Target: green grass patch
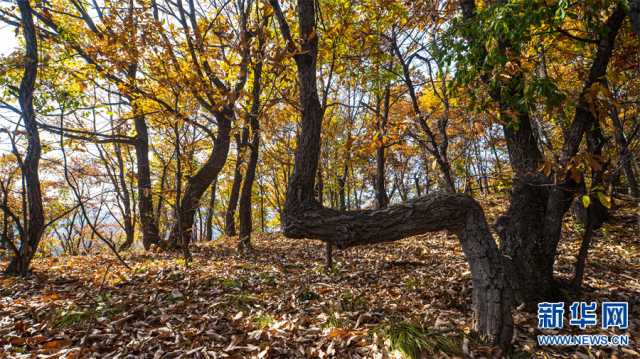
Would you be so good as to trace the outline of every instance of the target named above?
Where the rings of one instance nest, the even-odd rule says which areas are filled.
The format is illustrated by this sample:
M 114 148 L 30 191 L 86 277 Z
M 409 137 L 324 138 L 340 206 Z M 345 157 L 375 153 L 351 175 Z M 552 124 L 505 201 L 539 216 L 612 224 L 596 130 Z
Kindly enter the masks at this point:
M 418 359 L 426 355 L 429 357 L 435 356 L 440 351 L 452 356 L 463 356 L 461 341 L 461 337 L 445 335 L 443 332 L 430 331 L 417 323 L 403 321 L 384 323 L 374 330 L 376 333 L 388 342 L 390 351 L 399 351 L 405 358 L 414 359 Z

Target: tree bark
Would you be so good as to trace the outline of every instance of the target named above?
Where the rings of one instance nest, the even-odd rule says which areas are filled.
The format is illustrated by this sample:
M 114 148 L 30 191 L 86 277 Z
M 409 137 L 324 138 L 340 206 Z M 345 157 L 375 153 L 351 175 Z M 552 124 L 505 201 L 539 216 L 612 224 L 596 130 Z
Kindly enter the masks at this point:
M 234 176 L 228 206 L 225 215 L 225 236 L 231 237 L 236 235 L 235 220 L 235 215 L 237 207 L 242 179 L 243 146 L 245 146 L 246 128 L 243 128 L 242 135 L 236 135 L 236 161 L 234 169 Z
M 571 158 L 577 154 L 584 132 L 591 131 L 588 135 L 592 137 L 594 129 L 599 128 L 598 120 L 595 114 L 591 112 L 590 95 L 592 87 L 597 83 L 606 88 L 606 75 L 608 64 L 615 46 L 615 40 L 626 15 L 623 5 L 618 5 L 606 22 L 605 27 L 606 31 L 601 35 L 589 74 L 586 80 L 577 105 L 573 122 L 566 133 L 560 160 L 561 164 L 565 169 Z M 544 241 L 545 257 L 552 259 L 546 271 L 552 275 L 553 269 L 553 262 L 555 258 L 560 237 L 563 218 L 569 208 L 576 193 L 575 189 L 577 185 L 567 172 L 563 181 L 558 185 L 551 187 L 544 222 Z M 587 144 L 590 152 L 596 152 L 593 142 Z M 589 142 L 593 141 L 593 138 L 588 138 Z
M 385 160 L 385 146 L 384 141 L 381 141 L 376 151 L 376 176 L 375 180 L 376 188 L 376 199 L 378 208 L 386 208 L 389 202 L 389 200 L 385 186 L 386 181 Z M 382 116 L 378 113 L 377 115 L 378 119 L 378 131 L 383 140 L 386 133 L 386 128 L 389 114 L 390 98 L 390 85 L 387 83 L 383 96 L 383 107 L 384 105 Z
M 589 106 L 588 95 L 595 82 L 602 83 L 613 48 L 615 39 L 625 15 L 622 7 L 618 6 L 608 19 L 602 32 L 590 72 L 586 80 L 577 105 L 574 119 L 565 134 L 559 165 L 564 170 L 546 177 L 537 172 L 544 158 L 537 143 L 528 108 L 521 105 L 524 94 L 524 76 L 521 72 L 513 75 L 510 81 L 492 89 L 490 95 L 499 104 L 501 117 L 508 122 L 503 128 L 511 165 L 515 173 L 509 209 L 506 214 L 499 218 L 496 224 L 501 240 L 503 253 L 511 259 L 513 269 L 509 272 L 517 301 L 530 304 L 559 296 L 558 287 L 553 276 L 553 268 L 563 220 L 577 192 L 578 185 L 571 177 L 566 169 L 570 160 L 577 152 L 586 130 L 597 121 Z M 475 16 L 475 0 L 463 0 L 461 6 L 466 21 L 472 21 Z M 510 44 L 499 38 L 499 48 L 505 56 L 512 49 Z
M 633 167 L 634 158 L 633 153 L 629 151 L 627 139 L 625 135 L 623 126 L 620 120 L 618 110 L 613 106 L 611 110 L 611 117 L 614 128 L 614 135 L 616 143 L 620 149 L 619 160 L 622 166 L 630 192 L 636 201 L 640 201 L 640 190 L 636 176 Z M 638 1 L 639 5 L 640 1 Z
M 322 207 L 314 198 L 313 191 L 320 149 L 322 114 L 316 86 L 316 61 L 319 38 L 315 35 L 315 4 L 313 0 L 298 0 L 299 31 L 302 42 L 302 51 L 295 55 L 300 93 L 300 107 L 302 111 L 301 130 L 299 134 L 293 174 L 289 182 L 283 219 L 283 233 L 290 238 L 311 238 L 333 243 L 339 248 L 398 240 L 409 236 L 432 231 L 449 230 L 458 235 L 472 272 L 474 312 L 474 329 L 497 344 L 508 345 L 512 338 L 511 293 L 508 283 L 505 279 L 505 270 L 503 260 L 490 233 L 481 208 L 473 199 L 462 194 L 436 194 L 400 205 L 378 210 L 340 211 Z M 293 43 L 288 25 L 277 0 L 271 0 L 284 37 L 289 43 Z
M 259 48 L 259 56 L 254 67 L 254 71 L 252 95 L 252 106 L 249 115 L 249 123 L 251 131 L 251 141 L 248 147 L 250 152 L 244 180 L 241 190 L 239 212 L 239 251 L 248 251 L 252 249 L 251 242 L 252 220 L 252 190 L 256 172 L 259 157 L 260 135 L 260 129 L 259 116 L 261 103 L 260 102 L 263 63 L 262 59 L 263 39 L 263 34 L 260 34 L 258 46 Z
M 578 255 L 576 260 L 574 272 L 574 276 L 571 284 L 575 292 L 579 292 L 581 291 L 588 253 L 588 250 L 591 244 L 592 238 L 593 238 L 594 230 L 592 223 L 592 210 L 587 207 L 587 217 L 585 225 L 585 229 L 581 243 Z
M 33 102 L 33 98 L 37 73 L 38 56 L 37 37 L 32 14 L 32 10 L 28 0 L 17 0 L 21 15 L 21 22 L 25 40 L 26 53 L 24 60 L 24 70 L 19 89 L 19 102 L 21 109 L 28 140 L 28 145 L 22 168 L 27 190 L 28 218 L 26 232 L 19 249 L 19 254 L 14 256 L 6 269 L 5 274 L 25 276 L 29 273 L 29 265 L 36 251 L 44 231 L 44 214 L 39 175 L 39 162 L 41 154 L 41 146 Z
M 140 220 L 142 232 L 142 239 L 144 248 L 148 250 L 151 246 L 160 242 L 160 240 L 157 222 L 153 212 L 153 203 L 150 170 L 150 164 L 148 155 L 149 149 L 149 136 L 146 121 L 143 115 L 137 114 L 134 119 L 134 123 L 136 130 L 135 151 L 137 167 L 138 181 L 138 204 Z
M 194 221 L 195 212 L 199 205 L 200 200 L 205 191 L 218 176 L 226 161 L 229 149 L 230 139 L 231 123 L 234 117 L 233 108 L 227 107 L 224 111 L 216 114 L 216 118 L 218 123 L 218 131 L 212 151 L 204 164 L 193 176 L 188 179 L 186 187 L 180 201 L 178 217 L 171 231 L 170 238 L 178 247 L 187 248 L 189 242 Z
M 125 167 L 120 144 L 114 143 L 113 145 L 118 167 L 118 185 L 122 203 L 124 228 L 126 237 L 125 242 L 122 243 L 119 249 L 120 251 L 129 249 L 133 243 L 134 239 L 134 229 L 135 231 L 134 219 L 132 215 L 131 200 L 125 177 Z M 108 165 L 105 160 L 105 165 Z
M 639 37 L 640 35 L 640 0 L 631 0 L 629 3 L 629 12 L 633 28 L 633 30 Z

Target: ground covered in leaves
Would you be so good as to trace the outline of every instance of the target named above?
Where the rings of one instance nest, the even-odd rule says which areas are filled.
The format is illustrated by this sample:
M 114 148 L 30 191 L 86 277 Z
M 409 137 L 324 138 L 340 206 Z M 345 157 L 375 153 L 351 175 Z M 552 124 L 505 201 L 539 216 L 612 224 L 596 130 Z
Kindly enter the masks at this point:
M 347 358 L 440 357 L 499 357 L 504 354 L 484 344 L 469 331 L 471 323 L 471 299 L 470 274 L 456 237 L 446 233 L 434 233 L 388 244 L 357 248 L 335 253 L 336 266 L 329 272 L 324 271 L 324 246 L 318 241 L 288 240 L 277 234 L 256 235 L 254 256 L 239 256 L 231 239 L 195 245 L 192 262 L 187 265 L 181 257 L 160 253 L 128 253 L 124 256 L 133 270 L 124 269 L 110 254 L 79 257 L 40 258 L 34 263 L 34 275 L 27 280 L 0 276 L 0 357 L 134 357 L 163 358 L 189 357 L 204 358 L 288 358 L 327 357 Z M 577 348 L 544 349 L 536 346 L 537 325 L 535 313 L 527 313 L 521 308 L 514 310 L 516 329 L 513 358 L 546 357 L 603 358 L 640 357 L 640 247 L 637 212 L 622 210 L 597 236 L 590 255 L 583 298 L 587 300 L 621 300 L 630 302 L 630 347 L 605 349 L 583 347 Z M 557 269 L 557 277 L 569 278 L 578 248 L 581 229 L 570 221 L 565 227 Z M 490 220 L 499 213 L 498 199 L 483 202 Z M 566 326 L 563 334 L 572 333 Z

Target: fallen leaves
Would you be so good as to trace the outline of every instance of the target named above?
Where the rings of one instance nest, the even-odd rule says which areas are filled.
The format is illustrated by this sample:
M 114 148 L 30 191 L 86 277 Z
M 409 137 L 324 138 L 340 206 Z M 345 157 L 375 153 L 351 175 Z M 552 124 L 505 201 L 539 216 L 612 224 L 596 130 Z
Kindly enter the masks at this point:
M 41 258 L 35 262 L 35 275 L 24 280 L 0 276 L 0 357 L 30 357 L 38 355 L 76 358 L 127 356 L 156 358 L 183 357 L 212 358 L 288 358 L 293 357 L 388 358 L 394 355 L 379 329 L 396 320 L 416 322 L 427 328 L 445 333 L 438 341 L 454 347 L 447 355 L 494 356 L 496 350 L 472 339 L 471 280 L 467 265 L 457 240 L 452 235 L 438 233 L 389 244 L 358 248 L 336 253 L 336 267 L 328 274 L 323 265 L 324 246 L 318 242 L 289 240 L 277 235 L 256 235 L 254 257 L 236 255 L 234 241 L 229 239 L 195 246 L 193 263 L 186 269 L 184 263 L 167 254 L 129 254 L 127 259 L 135 269 L 129 272 L 120 267 L 108 256 Z M 592 352 L 593 357 L 633 357 L 637 351 L 640 288 L 638 255 L 640 244 L 631 232 L 633 227 L 607 225 L 594 244 L 588 268 L 586 287 L 594 300 L 617 299 L 631 301 L 632 347 L 617 352 L 607 349 Z M 541 349 L 535 345 L 536 316 L 519 307 L 514 312 L 517 350 L 529 355 L 565 357 L 568 349 Z M 568 224 L 565 229 L 557 270 L 558 277 L 570 276 L 581 232 Z M 572 350 L 572 355 L 578 357 L 582 350 Z M 492 206 L 487 213 L 501 213 Z

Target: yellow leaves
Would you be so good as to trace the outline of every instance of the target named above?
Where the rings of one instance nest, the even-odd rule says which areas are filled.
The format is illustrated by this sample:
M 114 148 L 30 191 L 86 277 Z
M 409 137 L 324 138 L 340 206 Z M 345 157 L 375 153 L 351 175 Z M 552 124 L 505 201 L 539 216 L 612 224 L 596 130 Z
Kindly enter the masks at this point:
M 55 292 L 50 292 L 42 295 L 41 300 L 45 302 L 50 302 L 59 300 L 61 297 L 59 293 Z
M 328 337 L 332 338 L 333 339 L 339 339 L 348 337 L 350 335 L 350 331 L 346 329 L 340 328 L 332 328 L 328 335 Z
M 381 147 L 384 146 L 385 142 L 385 137 L 380 131 L 376 131 L 370 144 L 371 149 L 376 149 Z
M 264 7 L 262 7 L 264 17 L 270 17 L 274 15 L 274 10 L 270 3 L 268 1 L 264 1 L 265 4 Z
M 610 209 L 611 207 L 611 197 L 609 196 L 605 193 L 601 191 L 596 191 L 595 195 L 600 203 L 605 207 Z M 583 207 L 587 208 L 590 206 L 591 202 L 591 196 L 589 195 L 585 195 L 581 196 L 581 202 L 583 206 Z
M 581 200 L 583 207 L 588 208 L 591 202 L 590 196 L 588 195 L 583 195 L 581 198 Z
M 597 192 L 597 197 L 601 204 L 607 208 L 611 208 L 611 197 L 607 195 L 603 192 Z

